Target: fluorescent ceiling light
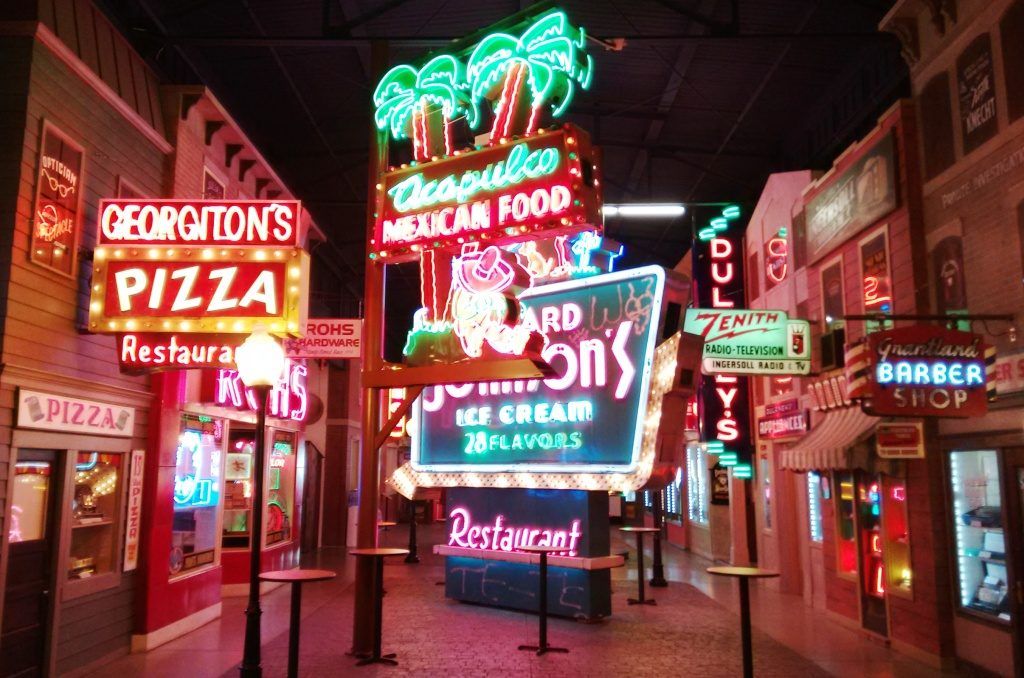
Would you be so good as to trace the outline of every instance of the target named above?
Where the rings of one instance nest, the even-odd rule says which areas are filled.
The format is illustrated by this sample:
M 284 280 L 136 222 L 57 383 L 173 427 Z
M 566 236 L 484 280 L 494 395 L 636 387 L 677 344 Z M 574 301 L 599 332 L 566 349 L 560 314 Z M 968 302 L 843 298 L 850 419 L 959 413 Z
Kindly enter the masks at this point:
M 634 203 L 617 205 L 611 204 L 604 205 L 603 212 L 605 216 L 642 217 L 676 217 L 684 215 L 686 211 L 684 204 L 668 204 Z

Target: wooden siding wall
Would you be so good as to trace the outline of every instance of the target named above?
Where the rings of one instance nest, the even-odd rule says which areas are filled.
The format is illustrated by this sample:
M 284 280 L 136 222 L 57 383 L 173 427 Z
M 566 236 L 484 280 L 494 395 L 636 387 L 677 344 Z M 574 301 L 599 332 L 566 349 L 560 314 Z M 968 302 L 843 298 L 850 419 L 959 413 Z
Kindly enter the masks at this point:
M 1 251 L 9 258 L 3 269 L 10 282 L 0 295 L 6 299 L 2 340 L 3 381 L 0 385 L 0 462 L 9 458 L 17 385 L 29 382 L 34 388 L 137 407 L 132 447 L 145 448 L 147 432 L 148 378 L 124 376 L 119 371 L 113 337 L 78 333 L 77 325 L 87 304 L 91 268 L 88 261 L 80 257 L 78 279 L 66 277 L 30 262 L 28 251 L 41 139 L 44 119 L 86 149 L 80 181 L 82 193 L 79 254 L 90 252 L 95 242 L 98 200 L 116 195 L 119 175 L 139 190 L 152 195 L 163 194 L 166 158 L 160 150 L 41 42 L 22 38 L 31 54 L 31 72 L 21 120 L 23 139 L 2 147 L 18 153 L 11 169 L 20 176 L 14 210 L 2 212 L 4 220 L 13 213 L 13 229 L 4 225 L 2 232 L 12 234 L 13 242 Z M 59 672 L 84 666 L 115 651 L 128 652 L 133 622 L 134 575 L 123 576 L 118 587 L 61 604 L 56 651 Z M 9 165 L 0 165 L 0 191 L 3 173 Z M 62 553 L 57 561 L 58 572 L 64 560 Z
M 163 135 L 164 130 L 159 101 L 159 83 L 155 75 L 133 50 L 126 39 L 114 28 L 106 17 L 88 0 L 38 0 L 39 20 L 49 28 L 95 73 L 109 86 L 154 129 Z

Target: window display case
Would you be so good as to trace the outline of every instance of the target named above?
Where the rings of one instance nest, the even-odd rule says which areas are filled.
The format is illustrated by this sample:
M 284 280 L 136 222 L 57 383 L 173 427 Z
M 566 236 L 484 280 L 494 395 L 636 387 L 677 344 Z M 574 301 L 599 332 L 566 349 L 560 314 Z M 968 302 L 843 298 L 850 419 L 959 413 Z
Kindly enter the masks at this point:
M 71 503 L 71 535 L 67 574 L 68 580 L 83 580 L 94 576 L 118 571 L 117 556 L 119 552 L 117 538 L 122 476 L 121 471 L 122 455 L 96 452 L 79 452 L 74 455 L 73 489 Z
M 858 571 L 858 560 L 856 530 L 856 507 L 854 481 L 853 472 L 837 472 L 835 476 L 836 486 L 835 502 L 837 530 L 836 536 L 837 552 L 837 571 L 840 576 L 855 578 Z
M 961 609 L 995 621 L 1009 623 L 1011 619 L 1003 515 L 999 453 L 994 450 L 956 451 L 950 453 L 950 483 L 953 531 L 955 535 L 959 592 L 958 598 Z
M 270 449 L 267 488 L 266 546 L 290 540 L 294 513 L 294 499 L 296 467 L 295 433 L 284 431 L 274 431 L 272 447 Z
M 171 548 L 168 566 L 172 575 L 182 574 L 215 563 L 217 552 L 217 530 L 218 508 L 221 492 L 221 467 L 224 441 L 222 420 L 210 417 L 184 414 L 182 420 L 176 455 L 173 501 L 174 505 Z
M 226 456 L 224 479 L 224 510 L 222 532 L 222 547 L 227 548 L 249 548 L 249 522 L 252 504 L 252 471 L 254 456 L 254 432 L 250 429 L 241 428 L 233 425 L 229 434 L 228 449 Z

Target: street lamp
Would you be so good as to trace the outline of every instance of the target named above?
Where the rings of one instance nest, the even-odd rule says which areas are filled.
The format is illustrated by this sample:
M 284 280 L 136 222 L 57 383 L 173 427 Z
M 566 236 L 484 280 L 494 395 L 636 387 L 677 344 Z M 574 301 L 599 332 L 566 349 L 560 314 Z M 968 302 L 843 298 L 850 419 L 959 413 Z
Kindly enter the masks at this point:
M 259 580 L 263 525 L 264 495 L 265 419 L 268 393 L 280 378 L 285 366 L 285 354 L 281 344 L 268 334 L 264 327 L 257 325 L 235 353 L 235 360 L 240 379 L 244 385 L 256 392 L 257 416 L 254 446 L 254 484 L 252 494 L 252 518 L 250 526 L 250 557 L 249 600 L 245 611 L 246 623 L 243 657 L 239 674 L 244 678 L 257 678 L 261 676 L 260 646 L 261 642 Z

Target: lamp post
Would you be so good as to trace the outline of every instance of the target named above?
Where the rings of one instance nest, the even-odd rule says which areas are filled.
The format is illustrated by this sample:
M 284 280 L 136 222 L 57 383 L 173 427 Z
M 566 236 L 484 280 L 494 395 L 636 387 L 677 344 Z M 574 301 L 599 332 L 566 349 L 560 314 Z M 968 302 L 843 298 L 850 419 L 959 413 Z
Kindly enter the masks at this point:
M 265 423 L 267 398 L 270 390 L 280 378 L 285 366 L 285 353 L 281 345 L 260 326 L 256 326 L 250 336 L 236 349 L 235 360 L 240 379 L 245 386 L 255 391 L 257 404 L 257 416 L 254 446 L 254 479 L 252 495 L 252 518 L 250 524 L 250 553 L 249 598 L 245 612 L 246 624 L 242 662 L 239 668 L 241 678 L 258 678 L 262 675 L 260 654 L 261 636 L 260 582 L 259 580 L 263 526 L 264 496 Z

